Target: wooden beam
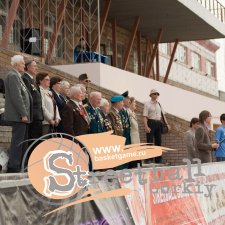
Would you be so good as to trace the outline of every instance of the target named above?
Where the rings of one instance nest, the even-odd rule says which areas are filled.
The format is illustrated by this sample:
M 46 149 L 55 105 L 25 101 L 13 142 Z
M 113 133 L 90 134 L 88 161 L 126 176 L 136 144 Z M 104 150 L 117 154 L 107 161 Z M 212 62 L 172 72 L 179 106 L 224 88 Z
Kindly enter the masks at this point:
M 134 23 L 131 33 L 130 39 L 127 47 L 125 53 L 124 60 L 123 62 L 122 69 L 126 70 L 129 58 L 133 44 L 136 34 L 138 26 L 140 22 L 140 16 L 137 16 Z
M 155 76 L 154 63 L 153 64 L 153 65 L 151 69 L 150 74 L 147 74 L 147 77 L 151 77 L 151 74 L 154 80 L 157 78 Z M 149 52 L 150 58 L 151 60 L 151 56 L 153 53 L 153 45 L 150 41 L 149 48 Z
M 39 14 L 40 18 L 39 17 L 40 24 L 39 22 L 40 32 L 41 50 L 41 57 L 44 57 L 44 44 L 45 32 L 44 28 L 45 26 L 44 22 L 45 16 L 45 6 L 46 0 L 40 0 L 40 10 Z
M 137 49 L 138 63 L 138 74 L 141 75 L 142 75 L 142 59 L 141 44 L 141 34 L 138 30 L 137 35 Z
M 159 66 L 159 48 L 157 49 L 156 60 L 156 80 L 159 81 L 160 74 L 158 73 L 160 73 Z
M 117 23 L 115 17 L 112 21 L 112 40 L 113 56 L 113 66 L 117 67 L 118 66 L 117 57 L 117 33 L 116 31 L 117 27 Z
M 10 33 L 12 29 L 13 25 L 16 15 L 17 11 L 20 1 L 21 0 L 13 0 L 10 7 L 7 18 L 7 20 L 4 31 L 2 39 L 1 45 L 3 48 L 7 48 L 8 46 L 9 39 Z
M 150 73 L 154 62 L 155 57 L 157 52 L 158 46 L 160 42 L 162 35 L 162 29 L 160 29 L 157 36 L 156 42 L 153 49 L 153 54 L 152 52 L 150 60 L 147 70 L 147 76 L 150 77 Z
M 58 34 L 60 30 L 64 15 L 65 15 L 65 12 L 68 0 L 61 0 L 59 7 L 58 5 L 57 14 L 57 18 L 58 18 L 55 24 L 53 32 L 50 39 L 50 43 L 46 58 L 46 64 L 49 64 L 50 60 L 51 61 L 53 50 L 55 46 L 57 40 Z
M 145 57 L 144 70 L 144 76 L 146 76 L 147 68 L 148 58 L 148 54 L 150 53 L 148 53 L 150 42 L 147 38 L 146 41 Z
M 30 10 L 31 12 L 30 7 L 32 5 L 32 1 L 30 0 L 25 0 L 24 7 L 25 5 L 25 23 L 26 29 L 27 27 L 32 28 L 32 20 Z
M 168 66 L 165 77 L 164 76 L 164 81 L 162 82 L 166 83 L 167 83 L 167 82 L 171 68 L 175 55 L 178 43 L 179 42 L 178 39 L 176 39 L 175 44 L 174 44 L 172 52 Z
M 93 50 L 96 51 L 97 51 L 99 42 L 100 42 L 103 32 L 105 25 L 108 15 L 112 0 L 105 0 L 105 4 L 102 15 L 100 21 L 100 40 L 97 39 L 99 39 L 97 35 L 97 37 L 94 42 L 93 45 Z

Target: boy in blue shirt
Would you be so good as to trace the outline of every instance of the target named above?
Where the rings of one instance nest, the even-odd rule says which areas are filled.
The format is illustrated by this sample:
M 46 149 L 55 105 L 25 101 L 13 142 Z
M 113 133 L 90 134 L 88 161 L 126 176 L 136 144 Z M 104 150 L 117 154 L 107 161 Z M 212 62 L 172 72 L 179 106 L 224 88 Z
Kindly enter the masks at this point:
M 219 146 L 216 151 L 215 154 L 217 162 L 224 161 L 225 161 L 225 114 L 223 114 L 220 116 L 220 120 L 222 124 L 221 126 L 217 128 L 215 135 L 215 139 L 219 145 Z

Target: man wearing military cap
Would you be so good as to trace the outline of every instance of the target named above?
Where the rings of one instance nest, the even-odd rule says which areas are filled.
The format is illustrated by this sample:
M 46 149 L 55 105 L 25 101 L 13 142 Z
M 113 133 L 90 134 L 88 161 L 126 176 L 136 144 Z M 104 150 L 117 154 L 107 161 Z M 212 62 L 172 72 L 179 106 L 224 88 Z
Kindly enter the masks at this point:
M 85 108 L 86 111 L 90 122 L 90 126 L 89 133 L 101 133 L 105 131 L 104 122 L 104 118 L 103 120 L 101 109 L 99 108 L 101 103 L 102 95 L 100 92 L 91 92 L 89 98 L 89 102 L 88 102 L 86 107 Z
M 123 99 L 124 101 L 124 97 L 119 95 L 117 96 L 112 96 L 111 101 L 112 106 L 108 116 L 111 122 L 113 130 L 114 130 L 114 134 L 115 134 L 119 136 L 123 136 L 124 132 L 122 123 L 121 116 L 119 112 L 123 107 L 124 106 Z
M 91 84 L 91 80 L 89 79 L 87 74 L 85 73 L 80 75 L 79 74 L 78 81 L 79 79 L 79 83 L 84 84 L 87 89 L 88 86 L 90 82 Z
M 127 110 L 129 108 L 130 104 L 130 100 L 128 94 L 129 94 L 128 91 L 127 91 L 122 94 L 122 95 L 124 98 L 124 107 L 120 110 L 119 114 L 120 113 L 122 121 L 123 127 L 124 132 L 123 135 L 126 139 L 126 140 L 125 144 L 127 145 L 131 144 L 130 127 L 130 123 L 129 116 Z
M 91 80 L 89 79 L 87 74 L 85 73 L 80 75 L 79 74 L 78 81 L 79 79 L 79 84 L 84 85 L 84 86 L 86 90 L 86 92 L 88 91 L 89 83 L 91 83 Z M 88 102 L 88 92 L 87 95 L 83 101 L 82 99 L 83 105 L 86 105 Z

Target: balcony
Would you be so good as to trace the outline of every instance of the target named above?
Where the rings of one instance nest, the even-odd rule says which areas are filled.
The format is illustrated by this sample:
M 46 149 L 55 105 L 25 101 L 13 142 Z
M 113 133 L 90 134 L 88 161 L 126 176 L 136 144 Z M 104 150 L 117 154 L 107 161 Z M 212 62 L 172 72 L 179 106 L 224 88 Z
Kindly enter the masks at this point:
M 220 3 L 216 0 L 196 0 L 214 15 L 214 16 L 222 22 L 224 23 L 225 21 L 225 7 Z

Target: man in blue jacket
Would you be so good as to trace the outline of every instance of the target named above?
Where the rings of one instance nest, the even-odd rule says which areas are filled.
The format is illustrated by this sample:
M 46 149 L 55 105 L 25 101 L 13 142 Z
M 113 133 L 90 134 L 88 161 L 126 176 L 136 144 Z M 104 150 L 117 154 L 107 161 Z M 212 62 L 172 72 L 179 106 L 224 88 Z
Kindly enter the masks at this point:
M 224 161 L 225 161 L 225 114 L 223 114 L 220 116 L 220 120 L 222 124 L 221 126 L 217 128 L 215 135 L 215 139 L 219 145 L 220 146 L 216 149 L 215 154 L 217 162 Z

